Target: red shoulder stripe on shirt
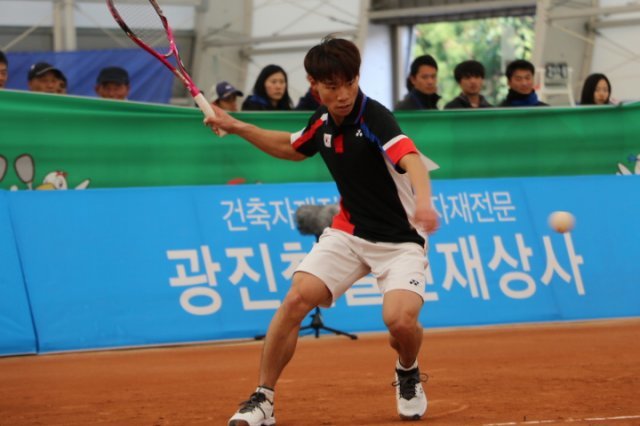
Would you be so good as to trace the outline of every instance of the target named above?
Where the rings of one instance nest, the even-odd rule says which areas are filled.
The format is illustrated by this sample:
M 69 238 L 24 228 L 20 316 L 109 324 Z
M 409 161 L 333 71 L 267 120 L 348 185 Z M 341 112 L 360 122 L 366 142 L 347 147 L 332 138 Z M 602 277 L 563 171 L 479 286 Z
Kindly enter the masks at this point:
M 324 122 L 321 116 L 308 128 L 308 130 L 302 133 L 301 136 L 292 142 L 292 147 L 297 150 L 300 146 L 307 142 L 314 136 L 318 129 L 322 126 Z
M 397 164 L 404 155 L 411 153 L 418 153 L 414 143 L 411 139 L 403 135 L 403 137 L 392 143 L 387 143 L 384 147 L 387 154 L 393 163 L 393 164 Z

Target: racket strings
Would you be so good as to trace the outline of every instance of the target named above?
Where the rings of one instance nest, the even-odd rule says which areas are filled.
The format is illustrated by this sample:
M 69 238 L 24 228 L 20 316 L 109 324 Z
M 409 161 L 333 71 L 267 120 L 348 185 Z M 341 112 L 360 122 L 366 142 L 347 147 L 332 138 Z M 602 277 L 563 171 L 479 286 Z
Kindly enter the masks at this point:
M 114 2 L 122 19 L 137 38 L 160 53 L 164 55 L 170 52 L 169 40 L 162 21 L 155 9 L 150 3 L 142 4 L 134 4 L 115 1 Z

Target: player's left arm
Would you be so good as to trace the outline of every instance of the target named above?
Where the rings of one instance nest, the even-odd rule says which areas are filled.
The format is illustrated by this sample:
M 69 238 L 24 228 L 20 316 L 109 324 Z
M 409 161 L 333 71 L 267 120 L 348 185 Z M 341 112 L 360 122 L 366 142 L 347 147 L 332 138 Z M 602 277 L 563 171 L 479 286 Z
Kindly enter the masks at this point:
M 431 197 L 432 199 L 431 182 L 428 171 L 419 154 L 415 152 L 405 154 L 399 161 L 398 165 L 407 172 L 414 191 L 416 206 L 414 218 L 417 225 L 427 232 L 432 233 L 436 231 L 439 226 L 438 215 L 432 205 Z

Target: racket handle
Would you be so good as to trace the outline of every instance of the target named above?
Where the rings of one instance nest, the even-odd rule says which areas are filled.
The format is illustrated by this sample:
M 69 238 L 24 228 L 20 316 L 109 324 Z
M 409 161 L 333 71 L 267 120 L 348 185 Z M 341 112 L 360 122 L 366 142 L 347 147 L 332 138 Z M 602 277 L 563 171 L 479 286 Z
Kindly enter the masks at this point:
M 205 98 L 202 93 L 198 93 L 194 98 L 196 103 L 205 116 L 210 117 L 215 117 L 216 115 L 213 109 L 209 103 Z M 220 129 L 216 129 L 216 133 L 221 137 L 227 134 L 224 130 Z

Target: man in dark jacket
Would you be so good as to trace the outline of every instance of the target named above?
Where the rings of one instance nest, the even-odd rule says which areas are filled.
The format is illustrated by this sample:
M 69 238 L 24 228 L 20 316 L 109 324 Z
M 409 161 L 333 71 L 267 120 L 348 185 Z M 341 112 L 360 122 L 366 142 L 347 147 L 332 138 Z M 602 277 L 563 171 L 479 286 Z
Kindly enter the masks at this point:
M 454 71 L 454 76 L 461 89 L 461 94 L 457 97 L 445 105 L 445 109 L 480 108 L 487 108 L 492 106 L 480 93 L 482 89 L 485 75 L 485 68 L 480 62 L 473 60 L 468 60 L 457 65 Z
M 523 60 L 515 60 L 508 65 L 506 71 L 506 75 L 510 89 L 506 98 L 500 105 L 502 107 L 518 107 L 547 106 L 549 105 L 540 101 L 534 89 L 534 81 L 535 67 L 529 61 Z
M 311 83 L 310 86 L 305 95 L 300 98 L 297 105 L 296 104 L 295 110 L 302 111 L 314 111 L 318 109 L 321 104 L 318 92 Z M 306 78 L 309 80 L 309 77 Z
M 438 65 L 434 58 L 430 55 L 423 55 L 418 57 L 412 62 L 409 76 L 406 84 L 408 92 L 406 96 L 396 105 L 395 110 L 409 110 L 438 109 L 437 104 L 441 97 L 437 93 L 437 79 Z
M 0 53 L 0 88 L 4 87 L 8 78 L 8 61 L 5 55 L 1 50 Z

